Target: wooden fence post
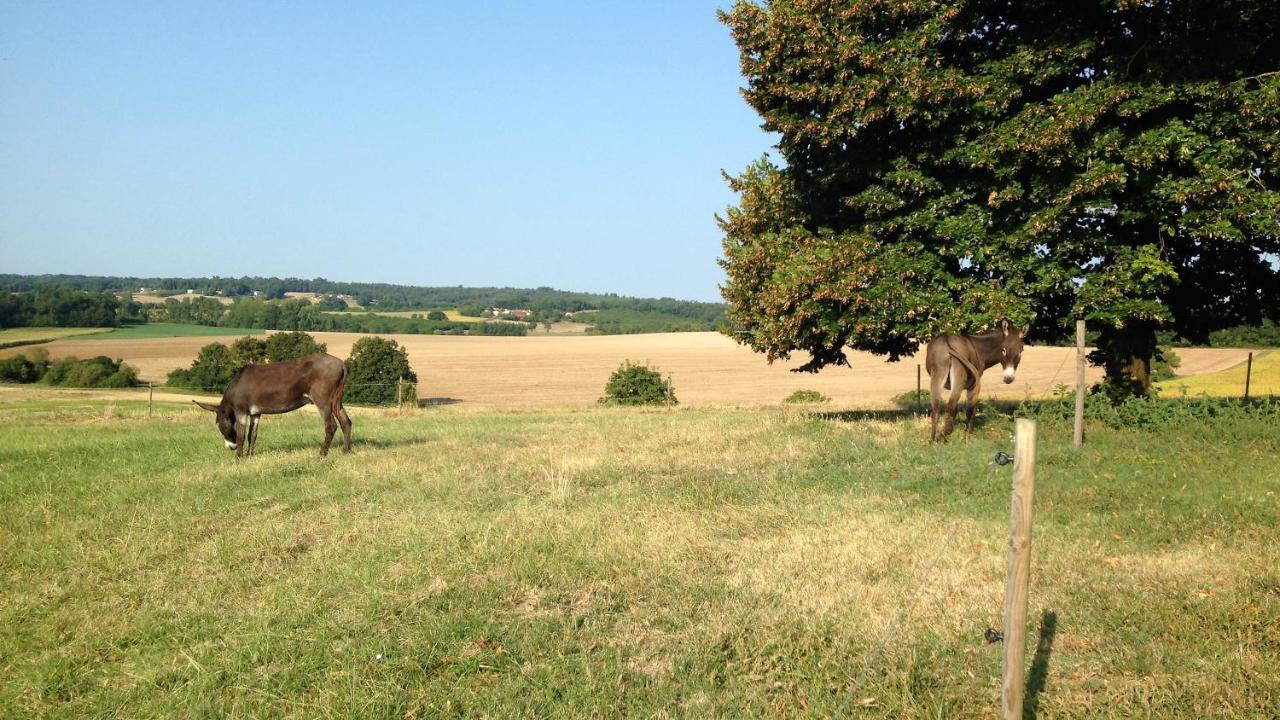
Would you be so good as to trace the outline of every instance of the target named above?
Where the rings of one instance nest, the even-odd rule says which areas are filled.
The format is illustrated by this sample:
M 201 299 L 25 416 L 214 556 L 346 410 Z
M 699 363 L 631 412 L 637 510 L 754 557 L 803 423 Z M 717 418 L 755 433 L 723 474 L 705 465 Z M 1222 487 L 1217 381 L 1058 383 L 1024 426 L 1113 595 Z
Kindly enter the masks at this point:
M 1023 674 L 1031 544 L 1032 506 L 1036 449 L 1036 424 L 1034 420 L 1021 418 L 1016 420 L 1015 435 L 1015 450 L 1011 504 L 1009 549 L 1004 614 L 1004 661 L 1002 691 L 1002 719 L 1007 720 L 1021 720 L 1023 713 L 1024 679 Z
M 147 417 L 150 418 L 152 417 L 153 405 L 153 386 L 152 382 L 148 382 L 148 408 Z
M 396 401 L 397 409 L 402 409 L 403 405 L 403 385 L 404 381 L 403 376 L 400 376 L 397 381 L 396 390 Z
M 1084 349 L 1085 345 L 1085 320 L 1077 320 L 1076 327 L 1076 348 L 1077 352 L 1076 367 L 1076 378 L 1077 386 L 1076 391 L 1073 439 L 1075 448 L 1083 447 L 1083 421 L 1085 401 L 1085 375 L 1086 361 Z
M 1250 393 L 1251 370 L 1253 353 L 1249 351 L 1247 362 L 1246 377 L 1246 381 L 1244 395 L 1244 400 L 1248 401 Z
M 922 391 L 921 376 L 921 365 L 917 363 L 917 392 L 916 397 L 917 413 L 923 413 Z

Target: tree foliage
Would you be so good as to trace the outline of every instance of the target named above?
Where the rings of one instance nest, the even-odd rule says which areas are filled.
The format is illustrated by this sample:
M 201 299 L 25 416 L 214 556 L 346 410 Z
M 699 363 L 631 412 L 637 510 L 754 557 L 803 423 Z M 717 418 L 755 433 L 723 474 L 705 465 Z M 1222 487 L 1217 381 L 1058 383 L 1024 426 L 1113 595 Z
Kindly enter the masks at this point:
M 214 342 L 203 346 L 189 369 L 178 368 L 170 372 L 167 378 L 167 385 L 213 392 L 223 392 L 234 376 L 246 363 L 231 348 L 220 342 Z
M 1032 339 L 1058 338 L 1078 316 L 1101 329 L 1100 355 L 1110 378 L 1144 392 L 1156 328 L 1168 327 L 1200 343 L 1215 329 L 1280 316 L 1279 270 L 1265 255 L 1280 252 L 1280 195 L 1276 173 L 1280 152 L 1280 4 L 1263 0 L 1225 2 L 1100 0 L 1015 3 L 972 0 L 861 2 L 776 0 L 763 6 L 741 0 L 722 16 L 740 49 L 746 99 L 777 137 L 782 163 L 765 158 L 728 180 L 739 201 L 720 218 L 724 239 L 725 295 L 739 339 L 772 358 L 810 352 L 808 371 L 843 362 L 846 346 L 899 358 L 942 331 L 976 331 L 1002 318 L 1033 323 Z
M 296 359 L 310 355 L 327 351 L 327 345 L 316 341 L 314 337 L 306 332 L 294 332 L 272 333 L 265 342 L 265 357 L 271 362 L 280 362 Z
M 346 398 L 355 403 L 380 404 L 390 404 L 396 401 L 396 387 L 399 380 L 416 383 L 418 378 L 409 365 L 407 350 L 393 340 L 376 337 L 369 337 L 358 340 L 353 346 L 351 354 L 346 363 L 348 372 Z
M 349 296 L 365 309 L 387 311 L 457 308 L 465 315 L 477 317 L 490 307 L 529 309 L 537 313 L 554 313 L 557 319 L 566 312 L 588 309 L 620 308 L 646 312 L 656 312 L 702 321 L 702 329 L 715 329 L 723 319 L 722 303 L 697 302 L 668 298 L 636 298 L 612 294 L 564 291 L 551 288 L 441 287 L 408 286 L 382 283 L 353 283 L 314 279 L 263 277 L 152 278 L 67 275 L 21 275 L 0 273 L 0 291 L 30 291 L 38 288 L 100 291 L 135 292 L 140 288 L 163 295 L 185 294 L 188 289 L 203 295 L 218 295 L 228 298 L 245 298 L 258 291 L 265 299 L 281 299 L 287 291 Z M 314 305 L 316 310 L 342 309 L 330 299 Z M 302 327 L 281 329 L 323 330 L 332 328 Z
M 44 288 L 31 292 L 0 292 L 0 328 L 21 327 L 116 327 L 123 319 L 137 315 L 136 304 L 124 301 L 112 292 L 91 292 L 69 289 Z
M 234 341 L 230 347 L 236 363 L 240 366 L 267 362 L 268 356 L 268 342 L 260 338 L 246 335 Z

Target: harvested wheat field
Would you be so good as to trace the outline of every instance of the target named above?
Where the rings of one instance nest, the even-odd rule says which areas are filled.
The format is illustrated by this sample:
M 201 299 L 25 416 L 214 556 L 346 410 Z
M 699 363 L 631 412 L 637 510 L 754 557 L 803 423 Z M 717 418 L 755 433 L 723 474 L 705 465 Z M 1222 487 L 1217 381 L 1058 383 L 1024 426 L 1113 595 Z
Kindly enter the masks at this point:
M 651 363 L 671 376 L 680 404 L 696 406 L 777 404 L 797 389 L 822 391 L 837 405 L 868 407 L 888 405 L 893 396 L 915 388 L 917 361 L 912 357 L 893 364 L 867 353 L 849 353 L 850 367 L 830 367 L 815 375 L 790 372 L 805 360 L 801 357 L 770 365 L 759 355 L 716 332 L 567 337 L 495 337 L 390 335 L 408 349 L 411 364 L 419 376 L 418 397 L 451 401 L 478 408 L 530 408 L 589 405 L 598 400 L 609 374 L 625 360 Z M 138 367 L 142 379 L 161 383 L 170 370 L 188 366 L 211 337 L 120 340 L 60 340 L 44 345 L 53 357 L 109 355 Z M 994 373 L 987 376 L 982 396 L 1009 399 L 1050 394 L 1058 384 L 1074 384 L 1074 348 L 1027 347 L 1015 383 L 1005 386 Z M 1244 362 L 1247 349 L 1179 349 L 1183 376 L 1218 371 Z M 360 333 L 314 333 L 335 356 L 346 357 Z M 1090 383 L 1101 377 L 1101 369 L 1088 368 Z M 22 352 L 14 349 L 0 352 L 0 356 Z

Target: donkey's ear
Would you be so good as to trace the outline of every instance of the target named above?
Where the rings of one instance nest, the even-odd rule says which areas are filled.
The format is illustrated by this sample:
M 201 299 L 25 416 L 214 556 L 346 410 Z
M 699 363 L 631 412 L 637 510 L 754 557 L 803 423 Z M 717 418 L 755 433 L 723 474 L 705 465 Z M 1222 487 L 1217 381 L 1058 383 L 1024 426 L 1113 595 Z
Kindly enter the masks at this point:
M 1010 327 L 1007 319 L 1001 319 L 1001 327 L 1003 332 L 1006 337 L 1010 335 Z
M 195 400 L 191 401 L 201 408 L 211 412 L 218 412 L 220 408 L 216 405 L 212 405 Z
M 1025 338 L 1029 331 L 1030 325 L 1028 324 L 1022 326 L 1019 331 L 1020 337 Z

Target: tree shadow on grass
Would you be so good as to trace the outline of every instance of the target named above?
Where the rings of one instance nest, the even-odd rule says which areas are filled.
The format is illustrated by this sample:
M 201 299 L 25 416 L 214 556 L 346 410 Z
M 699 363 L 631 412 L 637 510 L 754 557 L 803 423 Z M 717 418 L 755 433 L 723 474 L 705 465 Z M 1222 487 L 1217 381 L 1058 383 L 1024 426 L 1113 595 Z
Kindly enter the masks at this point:
M 1037 716 L 1040 698 L 1045 688 L 1047 681 L 1050 657 L 1055 636 L 1058 617 L 1055 611 L 1047 610 L 1043 612 L 1039 633 L 1039 637 L 1035 654 L 1028 673 L 1024 699 L 1023 720 L 1034 720 Z
M 930 413 L 927 402 L 922 411 L 914 407 L 906 408 L 878 409 L 813 412 L 807 416 L 812 419 L 839 422 L 877 421 L 896 422 L 918 418 L 929 419 Z M 980 401 L 975 417 L 974 425 L 975 430 L 996 419 L 1006 420 L 1015 416 L 1019 408 L 1035 413 L 1041 405 L 1052 401 L 1039 401 L 985 400 Z M 963 433 L 967 408 L 962 404 L 957 411 L 955 422 L 956 433 Z M 941 429 L 942 418 L 938 421 Z
M 318 432 L 315 440 L 280 440 L 273 443 L 260 436 L 254 456 L 275 453 L 302 451 L 313 451 L 318 454 L 323 435 Z M 352 454 L 358 453 L 363 450 L 381 450 L 422 444 L 429 440 L 424 437 L 411 437 L 388 439 L 373 437 L 363 437 L 357 434 L 352 441 Z M 343 455 L 342 448 L 341 433 L 335 436 L 330 448 L 329 455 Z

